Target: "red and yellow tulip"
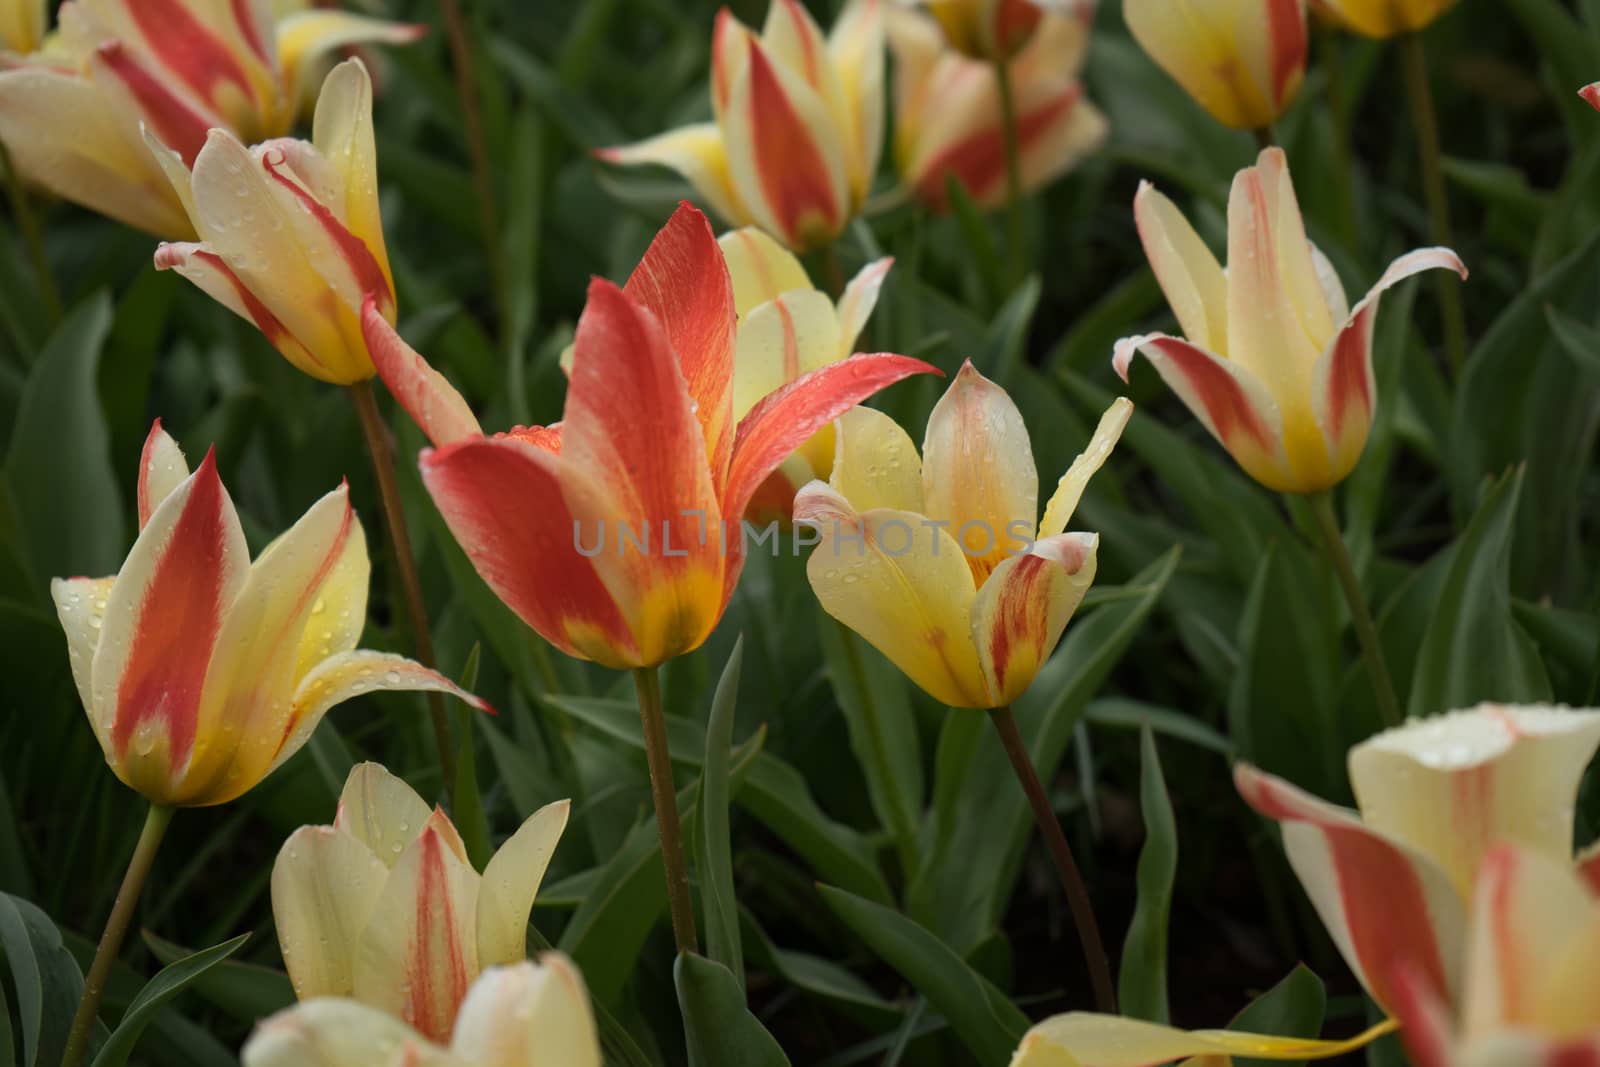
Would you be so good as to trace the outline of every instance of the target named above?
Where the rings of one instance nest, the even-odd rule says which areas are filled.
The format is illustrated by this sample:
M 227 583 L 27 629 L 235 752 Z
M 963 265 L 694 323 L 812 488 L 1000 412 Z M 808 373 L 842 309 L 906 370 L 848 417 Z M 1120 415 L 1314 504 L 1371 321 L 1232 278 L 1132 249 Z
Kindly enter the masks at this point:
M 165 162 L 148 148 L 141 126 L 174 152 L 183 167 L 194 167 L 214 127 L 229 131 L 247 144 L 282 136 L 292 127 L 305 78 L 321 72 L 318 60 L 342 48 L 365 42 L 403 43 L 417 38 L 422 28 L 321 8 L 275 18 L 268 0 L 239 0 L 226 4 L 187 0 L 68 0 L 59 11 L 59 31 L 42 50 L 15 61 L 0 73 L 0 136 L 24 177 L 60 196 L 164 239 L 186 239 L 196 232 L 185 199 L 164 174 Z
M 1033 0 L 920 0 L 920 5 L 933 15 L 951 47 L 969 57 L 988 62 L 1003 61 L 1012 57 L 1032 39 L 1045 17 L 1046 9 L 1061 6 L 1052 0 L 1037 3 Z M 1093 12 L 1091 3 L 1083 9 Z
M 721 618 L 745 559 L 740 519 L 761 484 L 795 449 L 838 415 L 889 384 L 932 367 L 894 354 L 858 355 L 814 369 L 761 400 L 741 420 L 734 417 L 735 297 L 723 255 L 703 214 L 685 203 L 659 233 L 624 288 L 595 278 L 576 332 L 563 422 L 486 436 L 463 398 L 398 336 L 370 299 L 363 322 L 378 373 L 436 446 L 421 455 L 422 476 L 437 506 L 479 572 L 506 604 L 561 651 L 619 669 L 651 666 L 699 647 Z
M 138 476 L 139 535 L 117 576 L 53 580 L 51 592 L 67 639 L 72 671 L 94 732 L 113 771 L 130 787 L 161 807 L 223 804 L 247 791 L 299 750 L 330 707 L 362 693 L 383 689 L 448 691 L 480 709 L 487 706 L 437 673 L 399 656 L 356 649 L 365 619 L 369 566 L 364 535 L 343 486 L 325 496 L 252 562 L 243 531 L 210 452 L 192 475 L 178 446 L 156 423 L 145 445 Z
M 1127 0 L 1123 10 L 1130 32 L 1146 53 L 1220 123 L 1238 129 L 1267 128 L 1283 115 L 1295 97 L 1303 80 L 1307 57 L 1307 26 L 1304 0 Z
M 893 261 L 887 257 L 868 264 L 849 283 L 837 303 L 813 286 L 799 261 L 780 244 L 753 226 L 725 234 L 719 241 L 732 283 L 734 306 L 738 317 L 733 374 L 733 415 L 740 420 L 766 396 L 794 382 L 803 375 L 849 357 L 862 330 L 875 307 L 880 289 Z M 833 464 L 833 432 L 830 424 L 818 431 L 768 477 L 752 497 L 747 513 L 754 519 L 790 517 L 795 493 L 812 479 L 828 477 Z
M 526 955 L 526 929 L 533 901 L 568 817 L 568 801 L 552 803 L 531 815 L 490 860 L 481 877 L 469 862 L 457 831 L 441 809 L 432 810 L 409 786 L 376 763 L 355 766 L 344 785 L 333 826 L 304 826 L 286 840 L 272 869 L 272 905 L 282 955 L 297 997 L 303 1001 L 321 997 L 349 997 L 401 1019 L 430 1040 L 448 1042 L 460 1006 L 473 982 L 489 967 L 523 961 Z
M 1573 812 L 1583 773 L 1600 743 L 1600 711 L 1485 705 L 1410 723 L 1371 738 L 1350 751 L 1349 772 L 1359 812 L 1333 806 L 1249 765 L 1240 764 L 1234 776 L 1241 795 L 1258 812 L 1283 824 L 1283 843 L 1293 868 L 1347 962 L 1375 999 L 1394 1012 L 1404 1000 L 1397 986 L 1402 970 L 1413 987 L 1423 985 L 1447 1005 L 1461 1007 L 1472 992 L 1463 967 L 1469 952 L 1469 903 L 1495 845 L 1508 842 L 1553 864 L 1573 869 Z M 1594 886 L 1600 886 L 1600 856 L 1577 860 L 1578 872 Z
M 38 49 L 43 42 L 47 23 L 47 0 L 0 0 L 0 64 L 6 63 L 6 57 L 2 54 L 8 52 L 18 56 L 24 56 Z
M 391 321 L 395 314 L 394 290 L 381 224 L 372 123 L 372 90 L 369 75 L 358 58 L 339 63 L 329 75 L 317 102 L 312 142 L 281 138 L 248 148 L 227 129 L 213 129 L 191 162 L 153 142 L 150 150 L 162 162 L 199 235 L 199 243 L 164 243 L 155 252 L 156 267 L 176 270 L 227 308 L 256 325 L 285 358 L 308 375 L 336 384 L 351 384 L 376 374 L 361 331 L 363 300 L 372 295 L 379 312 Z
M 537 961 L 487 969 L 472 985 L 460 1008 L 446 1049 L 389 1015 L 351 999 L 321 998 L 296 1005 L 262 1022 L 242 1051 L 243 1067 L 560 1067 L 602 1067 L 597 1027 L 581 976 L 570 960 L 558 953 L 547 953 Z
M 1358 1049 L 1395 1028 L 1394 1022 L 1383 1022 L 1350 1039 L 1333 1041 L 1274 1036 L 1233 1030 L 1186 1031 L 1136 1019 L 1092 1013 L 1075 1012 L 1049 1018 L 1028 1030 L 1009 1067 L 1148 1067 L 1190 1057 L 1189 1066 L 1233 1063 L 1231 1056 L 1277 1061 L 1301 1061 L 1341 1056 Z
M 795 520 L 815 526 L 819 539 L 806 571 L 823 609 L 866 639 L 935 699 L 954 707 L 991 708 L 1009 704 L 1022 694 L 1054 648 L 1095 575 L 1099 535 L 1063 532 L 1088 482 L 1111 453 L 1133 408 L 1125 399 L 1109 407 L 1087 447 L 1066 472 L 1037 523 L 1038 478 L 1026 426 L 1009 396 L 968 362 L 930 415 L 921 458 L 907 434 L 890 417 L 867 407 L 847 412 L 835 423 L 836 449 L 832 478 L 807 485 L 795 500 Z
M 741 25 L 725 7 L 718 14 L 713 35 L 711 85 L 715 121 L 680 128 L 633 145 L 604 149 L 596 155 L 612 164 L 661 164 L 681 173 L 716 214 L 734 226 L 757 225 L 793 249 L 804 250 L 827 244 L 841 232 L 863 204 L 878 166 L 884 127 L 884 43 L 880 0 L 851 0 L 826 38 L 799 0 L 773 0 L 760 36 Z
M 1600 1062 L 1600 894 L 1600 885 L 1582 880 L 1569 864 L 1536 849 L 1501 843 L 1485 855 L 1479 869 L 1467 937 L 1465 976 L 1459 1007 L 1453 1007 L 1418 969 L 1402 966 L 1398 977 L 1396 1010 L 1403 1023 L 1402 1035 L 1416 1067 L 1582 1067 Z
M 946 206 L 948 180 L 954 178 L 981 208 L 998 208 L 1007 202 L 1007 166 L 1001 100 L 993 67 L 949 47 L 932 21 L 912 10 L 895 10 L 888 20 L 889 43 L 895 59 L 894 102 L 895 119 L 894 158 L 901 182 L 923 202 L 939 210 Z M 1089 30 L 1086 16 L 1045 14 L 1032 38 L 1006 67 L 1017 109 L 1018 148 L 1023 191 L 1028 192 L 1049 184 L 1094 150 L 1106 139 L 1107 121 L 1086 97 L 1078 76 L 1085 54 Z
M 1228 209 L 1228 268 L 1227 272 L 1171 201 L 1145 182 L 1135 198 L 1135 217 L 1146 254 L 1185 337 L 1157 333 L 1123 339 L 1115 346 L 1114 367 L 1125 380 L 1134 354 L 1141 354 L 1252 478 L 1274 490 L 1307 493 L 1329 488 L 1347 476 L 1365 448 L 1376 400 L 1371 348 L 1380 295 L 1392 285 L 1425 269 L 1453 269 L 1466 278 L 1466 268 L 1450 249 L 1428 247 L 1397 258 L 1353 310 L 1329 261 L 1308 241 L 1283 152 L 1271 147 L 1234 179 Z
M 1338 24 L 1363 35 L 1374 38 L 1385 38 L 1424 29 L 1454 6 L 1457 0 L 1310 0 L 1312 7 Z

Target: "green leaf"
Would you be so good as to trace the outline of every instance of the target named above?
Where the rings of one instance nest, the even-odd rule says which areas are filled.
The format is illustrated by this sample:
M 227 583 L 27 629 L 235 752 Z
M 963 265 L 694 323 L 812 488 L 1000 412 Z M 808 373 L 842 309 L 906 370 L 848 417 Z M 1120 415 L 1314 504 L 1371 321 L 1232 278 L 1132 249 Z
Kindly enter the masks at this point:
M 728 764 L 741 670 L 743 643 L 742 636 L 735 644 L 716 689 L 707 728 L 701 804 L 702 836 L 700 881 L 709 958 L 726 969 L 735 980 L 742 998 L 744 986 L 744 970 L 732 865 L 732 852 L 729 821 L 730 799 Z M 679 974 L 680 1000 L 683 995 L 682 978 Z
M 1323 982 L 1302 963 L 1275 986 L 1255 999 L 1228 1024 L 1230 1030 L 1288 1037 L 1315 1038 L 1320 1035 L 1324 1021 L 1326 998 Z M 1268 1061 L 1235 1057 L 1235 1067 L 1269 1067 Z
M 249 1025 L 289 1007 L 295 1002 L 293 987 L 285 972 L 268 967 L 226 959 L 195 977 L 190 990 L 234 1019 Z M 153 954 L 163 965 L 171 965 L 194 955 L 189 949 L 145 931 L 142 938 Z
M 244 934 L 168 965 L 155 975 L 129 1006 L 118 1025 L 92 1063 L 92 1067 L 123 1067 L 140 1036 L 162 1008 L 199 977 L 242 947 L 251 935 Z
M 1140 801 L 1146 836 L 1137 867 L 1138 890 L 1134 912 L 1125 941 L 1119 976 L 1118 1001 L 1123 1015 L 1165 1024 L 1171 1020 L 1168 1005 L 1168 925 L 1178 858 L 1178 842 L 1174 816 L 1166 788 L 1153 732 L 1147 725 L 1141 733 L 1141 758 Z
M 1003 1067 L 1029 1026 L 1028 1018 L 990 982 L 977 973 L 952 948 L 922 926 L 902 914 L 832 886 L 821 885 L 818 890 L 834 914 L 948 1019 L 954 1031 L 983 1067 Z
M 777 1042 L 748 1008 L 742 983 L 734 973 L 720 963 L 692 953 L 678 956 L 674 969 L 674 980 L 683 1017 L 691 1067 L 775 1067 L 790 1063 Z
M 66 1039 L 83 987 L 82 973 L 70 952 L 64 947 L 60 931 L 45 912 L 22 898 L 0 893 L 0 947 L 4 950 L 15 989 L 23 1039 L 23 1067 L 53 1067 L 60 1062 Z

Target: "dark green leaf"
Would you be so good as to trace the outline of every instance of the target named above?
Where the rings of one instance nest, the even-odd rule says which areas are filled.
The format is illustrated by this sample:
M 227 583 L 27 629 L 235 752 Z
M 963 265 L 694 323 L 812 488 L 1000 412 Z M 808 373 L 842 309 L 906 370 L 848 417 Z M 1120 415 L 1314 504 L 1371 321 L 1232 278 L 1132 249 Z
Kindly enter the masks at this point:
M 1168 925 L 1178 858 L 1178 842 L 1175 820 L 1165 785 L 1153 732 L 1148 726 L 1141 733 L 1141 769 L 1140 799 L 1146 836 L 1137 867 L 1138 891 L 1134 914 L 1126 936 L 1119 975 L 1118 1002 L 1123 1015 L 1161 1023 L 1169 1023 L 1168 994 Z

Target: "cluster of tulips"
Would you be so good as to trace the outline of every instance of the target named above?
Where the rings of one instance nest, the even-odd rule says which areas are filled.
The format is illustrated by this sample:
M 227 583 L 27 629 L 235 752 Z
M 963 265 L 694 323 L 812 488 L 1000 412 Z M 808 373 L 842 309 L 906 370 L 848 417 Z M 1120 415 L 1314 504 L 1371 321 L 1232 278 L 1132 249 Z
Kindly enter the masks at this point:
M 1111 354 L 1119 375 L 1141 354 L 1244 470 L 1264 487 L 1313 500 L 1389 727 L 1348 755 L 1360 814 L 1332 806 L 1246 764 L 1235 769 L 1239 794 L 1282 828 L 1288 857 L 1340 952 L 1390 1020 L 1345 1042 L 1176 1029 L 1119 1017 L 1089 896 L 1007 708 L 1031 686 L 1095 578 L 1098 535 L 1067 530 L 1090 479 L 1110 458 L 1133 407 L 1117 399 L 1043 504 L 1024 418 L 1005 390 L 966 362 L 930 414 L 920 450 L 902 426 L 863 401 L 932 365 L 894 353 L 854 353 L 892 264 L 872 262 L 834 296 L 815 288 L 795 253 L 826 246 L 868 205 L 892 95 L 899 189 L 938 211 L 957 187 L 980 207 L 1011 207 L 1095 148 L 1106 128 L 1077 80 L 1093 6 L 1052 0 L 851 0 L 826 36 L 797 0 L 775 0 L 759 35 L 724 11 L 710 32 L 712 121 L 598 153 L 606 164 L 664 164 L 681 172 L 728 233 L 686 203 L 669 219 L 623 286 L 594 279 L 570 350 L 562 421 L 487 433 L 462 395 L 396 332 L 398 302 L 383 237 L 367 65 L 328 57 L 357 45 L 412 40 L 418 29 L 319 7 L 281 15 L 264 0 L 68 0 L 47 36 L 42 2 L 0 1 L 0 138 L 18 172 L 45 189 L 163 238 L 154 258 L 251 323 L 300 371 L 349 389 L 368 434 L 399 566 L 410 557 L 370 378 L 377 377 L 432 442 L 418 459 L 425 488 L 481 577 L 515 614 L 561 653 L 634 674 L 645 731 L 673 930 L 680 954 L 699 950 L 656 669 L 702 646 L 724 615 L 745 559 L 742 519 L 775 517 L 817 530 L 806 573 L 820 605 L 944 705 L 986 711 L 1000 734 L 1064 881 L 1100 1010 L 1049 1018 L 1026 1035 L 1015 1065 L 1111 1067 L 1226 1055 L 1299 1060 L 1341 1054 L 1396 1026 L 1422 1065 L 1600 1064 L 1600 854 L 1572 857 L 1574 794 L 1600 739 L 1600 712 L 1495 705 L 1404 723 L 1326 493 L 1358 464 L 1378 401 L 1371 356 L 1380 293 L 1422 270 L 1467 271 L 1447 247 L 1402 255 L 1353 306 L 1330 263 L 1307 239 L 1287 160 L 1269 132 L 1303 82 L 1309 13 L 1301 0 L 1125 0 L 1134 37 L 1215 118 L 1269 142 L 1229 194 L 1227 268 L 1170 200 L 1145 183 L 1133 203 L 1139 237 L 1182 333 L 1128 337 Z M 64 1064 L 83 1062 L 104 986 L 173 810 L 231 802 L 296 754 L 334 704 L 377 689 L 426 690 L 490 708 L 434 669 L 414 571 L 406 582 L 420 661 L 360 649 L 370 569 L 364 533 L 341 485 L 254 558 L 210 452 L 195 469 L 157 421 L 138 462 L 138 537 L 117 575 L 58 579 L 51 586 L 82 702 L 111 770 L 152 808 L 86 985 Z M 479 873 L 447 815 L 375 763 L 352 772 L 330 826 L 304 827 L 285 841 L 271 875 L 276 931 L 299 1004 L 262 1023 L 243 1051 L 247 1067 L 407 1064 L 584 1067 L 602 1062 L 595 1021 L 577 969 L 558 953 L 527 961 L 529 909 L 568 819 L 565 801 L 534 813 Z M 1449 0 L 1313 0 L 1314 14 L 1367 36 L 1416 35 Z M 321 75 L 309 141 L 286 136 Z

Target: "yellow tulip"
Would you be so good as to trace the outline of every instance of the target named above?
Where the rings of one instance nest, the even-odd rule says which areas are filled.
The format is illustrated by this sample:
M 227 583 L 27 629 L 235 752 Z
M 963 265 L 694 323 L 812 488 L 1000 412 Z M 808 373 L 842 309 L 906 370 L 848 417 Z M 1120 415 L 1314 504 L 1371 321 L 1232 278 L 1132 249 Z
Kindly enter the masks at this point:
M 317 103 L 312 142 L 281 138 L 248 148 L 225 129 L 213 129 L 189 169 L 177 154 L 152 141 L 151 150 L 162 162 L 202 241 L 195 243 L 164 243 L 154 255 L 157 269 L 174 269 L 225 306 L 257 326 L 286 359 L 308 375 L 337 384 L 352 384 L 377 374 L 362 335 L 362 305 L 369 294 L 388 323 L 395 318 L 394 289 L 381 224 L 371 112 L 373 87 L 361 61 L 350 58 L 330 72 Z
M 947 181 L 953 177 L 981 208 L 1003 207 L 1008 197 L 1003 113 L 997 80 L 989 65 L 949 47 L 937 26 L 914 10 L 893 10 L 888 21 L 889 44 L 895 60 L 893 103 L 895 116 L 894 159 L 902 183 L 924 203 L 940 211 L 947 206 Z M 1019 160 L 1023 191 L 1038 190 L 1074 166 L 1104 141 L 1108 127 L 1105 117 L 1086 97 L 1079 75 L 1087 48 L 1089 25 L 1085 17 L 1047 13 L 1028 42 L 1006 66 L 1016 105 Z
M 0 53 L 9 52 L 24 56 L 38 49 L 43 41 L 47 20 L 47 0 L 0 0 Z
M 1580 879 L 1569 864 L 1515 844 L 1500 844 L 1485 856 L 1478 875 L 1467 946 L 1464 992 L 1460 1008 L 1455 1010 L 1419 970 L 1402 966 L 1397 981 L 1402 1034 L 1416 1067 L 1589 1067 L 1600 1062 L 1600 895 L 1600 885 Z
M 1308 54 L 1305 0 L 1125 0 L 1124 15 L 1131 33 L 1147 54 L 1219 122 L 1238 129 L 1264 129 L 1280 118 L 1296 96 L 1303 79 Z
M 921 0 L 920 4 L 934 16 L 952 47 L 969 57 L 987 61 L 1003 61 L 1013 56 L 1031 40 L 1045 14 L 1045 8 L 1060 6 L 1050 0 Z M 1092 4 L 1084 5 L 1092 13 Z
M 248 144 L 280 136 L 290 129 L 308 77 L 315 77 L 323 58 L 362 42 L 404 43 L 415 39 L 423 29 L 323 8 L 276 17 L 268 0 L 239 0 L 226 4 L 195 0 L 71 0 L 60 7 L 59 30 L 42 49 L 0 71 L 0 137 L 23 176 L 57 195 L 162 238 L 187 239 L 195 234 L 184 199 L 163 174 L 163 161 L 147 147 L 141 126 L 175 153 L 184 167 L 194 166 L 212 128 L 226 129 Z M 28 0 L 0 0 L 0 5 L 24 3 Z
M 1050 1018 L 1030 1029 L 1012 1059 L 1010 1067 L 1147 1067 L 1187 1057 L 1201 1057 L 1194 1064 L 1230 1063 L 1233 1056 L 1258 1059 L 1303 1061 L 1344 1055 L 1395 1029 L 1392 1022 L 1382 1023 L 1351 1039 L 1334 1041 L 1272 1036 L 1233 1030 L 1183 1031 L 1172 1027 L 1129 1018 L 1090 1013 L 1074 1012 Z
M 1424 29 L 1455 5 L 1456 0 L 1310 0 L 1312 7 L 1338 24 L 1368 37 L 1383 38 Z
M 799 261 L 779 243 L 754 226 L 724 234 L 718 241 L 730 274 L 737 323 L 732 386 L 734 419 L 741 420 L 764 398 L 807 373 L 849 357 L 873 309 L 893 260 L 886 257 L 868 264 L 849 283 L 837 303 L 813 286 Z M 834 437 L 831 423 L 810 438 L 760 485 L 745 512 L 753 518 L 789 518 L 797 490 L 815 478 L 826 478 L 832 470 Z
M 490 860 L 481 878 L 468 861 L 458 832 L 441 809 L 432 810 L 407 784 L 376 763 L 355 766 L 342 790 L 333 826 L 304 826 L 288 837 L 271 871 L 272 905 L 282 954 L 297 998 L 350 997 L 402 1019 L 429 1039 L 447 1041 L 459 1007 L 473 981 L 488 967 L 523 961 L 530 910 L 569 813 L 567 800 L 550 804 L 531 815 Z
M 219 478 L 211 452 L 192 475 L 180 450 L 157 422 L 145 445 L 138 478 L 140 533 L 117 576 L 53 580 L 51 590 L 67 640 L 73 677 L 106 759 L 120 780 L 158 806 L 185 807 L 221 804 L 246 792 L 298 751 L 330 708 L 361 693 L 379 689 L 442 690 L 483 709 L 487 706 L 440 675 L 402 657 L 355 648 L 363 627 L 370 567 L 363 533 L 343 486 L 325 496 L 252 562 L 238 516 Z
M 602 1059 L 595 1020 L 580 974 L 570 960 L 558 953 L 546 953 L 538 961 L 487 969 L 474 983 L 462 1003 L 447 1048 L 439 1046 L 391 1016 L 353 1000 L 333 998 L 311 999 L 263 1021 L 242 1051 L 243 1067 L 601 1067 Z
M 1308 241 L 1282 150 L 1271 147 L 1234 179 L 1228 210 L 1230 268 L 1226 271 L 1172 202 L 1145 182 L 1135 198 L 1135 217 L 1143 247 L 1185 337 L 1157 333 L 1122 339 L 1115 346 L 1114 368 L 1126 380 L 1133 355 L 1141 353 L 1247 473 L 1268 488 L 1307 494 L 1327 488 L 1347 477 L 1366 445 L 1376 398 L 1370 350 L 1381 293 L 1419 271 L 1441 268 L 1467 273 L 1456 254 L 1445 248 L 1420 249 L 1397 258 L 1353 310 L 1329 261 Z
M 815 526 L 819 540 L 806 569 L 824 610 L 868 640 L 929 694 L 952 707 L 991 708 L 1009 704 L 1025 690 L 1052 650 L 1095 575 L 1098 535 L 1063 532 L 1089 480 L 1109 456 L 1131 412 L 1131 403 L 1120 399 L 1104 414 L 1092 440 L 1063 477 L 1037 525 L 1038 479 L 1027 431 L 1015 405 L 1003 389 L 977 372 L 968 362 L 931 413 L 921 457 L 905 432 L 882 412 L 858 407 L 836 421 L 835 465 L 828 483 L 813 481 L 795 500 L 795 520 Z
M 828 244 L 848 225 L 866 198 L 879 161 L 884 124 L 884 51 L 881 0 L 850 0 L 826 39 L 799 0 L 773 0 L 760 36 L 741 25 L 725 7 L 718 14 L 712 40 L 711 96 L 716 120 L 673 130 L 637 144 L 600 150 L 597 157 L 616 164 L 661 164 L 682 173 L 717 216 L 737 226 L 756 224 L 791 248 L 802 250 Z
M 1334 806 L 1243 763 L 1234 775 L 1242 797 L 1260 813 L 1283 823 L 1284 846 L 1294 870 L 1348 964 L 1375 999 L 1393 1012 L 1401 999 L 1395 986 L 1402 971 L 1412 986 L 1424 985 L 1446 1004 L 1457 1005 L 1472 990 L 1463 977 L 1469 939 L 1468 906 L 1492 847 L 1505 842 L 1569 869 L 1573 867 L 1573 812 L 1584 771 L 1600 743 L 1600 711 L 1534 706 L 1484 706 L 1411 722 L 1371 738 L 1351 750 L 1348 769 L 1360 812 Z M 1576 861 L 1581 875 L 1600 888 L 1600 856 L 1591 854 Z

